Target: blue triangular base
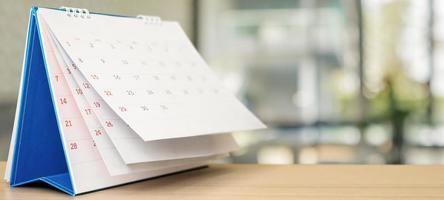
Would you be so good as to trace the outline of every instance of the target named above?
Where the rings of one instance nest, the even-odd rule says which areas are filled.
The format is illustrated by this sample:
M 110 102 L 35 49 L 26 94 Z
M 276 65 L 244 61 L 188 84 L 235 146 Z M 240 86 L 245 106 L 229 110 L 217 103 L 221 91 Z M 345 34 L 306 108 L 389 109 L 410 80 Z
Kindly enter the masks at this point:
M 22 95 L 20 101 L 20 111 L 18 121 L 17 135 L 12 166 L 10 182 L 12 186 L 17 186 L 36 181 L 43 181 L 71 195 L 75 195 L 69 172 L 60 135 L 53 102 L 52 101 L 50 88 L 42 50 L 36 15 L 37 8 L 32 8 L 30 17 L 28 33 L 28 41 L 26 49 L 26 55 L 24 70 Z

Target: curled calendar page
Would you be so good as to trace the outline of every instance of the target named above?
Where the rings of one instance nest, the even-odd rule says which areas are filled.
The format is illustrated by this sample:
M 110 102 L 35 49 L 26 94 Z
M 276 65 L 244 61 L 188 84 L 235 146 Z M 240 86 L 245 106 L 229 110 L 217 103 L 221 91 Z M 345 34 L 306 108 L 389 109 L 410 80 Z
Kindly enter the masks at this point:
M 60 12 L 46 10 L 42 15 L 48 27 L 79 71 L 97 93 L 116 115 L 119 119 L 109 119 L 109 124 L 113 124 L 114 120 L 121 121 L 128 125 L 131 129 L 145 141 L 148 141 L 213 134 L 250 129 L 263 128 L 263 124 L 234 97 L 231 93 L 226 91 L 189 41 L 185 34 L 177 23 L 165 21 L 160 24 L 148 24 L 137 18 L 126 18 L 103 15 L 93 15 L 89 18 L 75 19 L 68 17 L 60 17 Z
M 91 14 L 85 9 L 68 8 L 64 10 L 33 8 L 31 12 L 20 93 L 6 176 L 11 185 L 16 186 L 38 180 L 45 182 L 73 195 L 125 183 L 203 166 L 212 160 L 225 156 L 238 147 L 230 132 L 263 128 L 263 124 L 232 94 L 225 89 L 192 45 L 178 23 L 156 20 L 150 21 L 145 18 L 120 17 L 98 14 Z M 31 162 L 36 169 L 30 173 Z

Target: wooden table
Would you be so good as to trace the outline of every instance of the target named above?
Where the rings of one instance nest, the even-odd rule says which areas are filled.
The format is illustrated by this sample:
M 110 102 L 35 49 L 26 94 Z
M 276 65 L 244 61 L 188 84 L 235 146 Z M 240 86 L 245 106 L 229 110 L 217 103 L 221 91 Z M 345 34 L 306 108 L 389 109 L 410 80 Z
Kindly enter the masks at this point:
M 77 196 L 78 199 L 105 199 L 109 200 L 116 199 L 165 199 L 169 200 L 180 199 L 190 199 L 194 200 L 203 199 L 216 199 L 220 200 L 241 199 L 320 199 L 324 200 L 351 199 L 444 199 L 444 166 L 405 166 L 349 165 L 256 165 L 222 164 L 220 165 L 212 165 L 208 168 L 183 173 L 126 185 Z M 73 198 L 50 187 L 40 186 L 10 188 L 7 183 L 1 180 L 0 191 L 0 199 L 33 199 L 37 200 L 67 199 Z M 4 162 L 1 162 L 0 167 L 3 176 Z

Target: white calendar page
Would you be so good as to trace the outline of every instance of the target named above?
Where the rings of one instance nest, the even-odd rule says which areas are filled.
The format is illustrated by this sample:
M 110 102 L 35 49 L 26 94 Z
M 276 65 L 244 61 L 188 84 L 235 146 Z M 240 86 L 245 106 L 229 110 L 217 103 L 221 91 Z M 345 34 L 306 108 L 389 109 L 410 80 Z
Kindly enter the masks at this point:
M 83 118 L 91 136 L 94 140 L 99 151 L 106 164 L 111 175 L 116 175 L 146 170 L 151 170 L 180 165 L 194 162 L 207 160 L 237 149 L 237 145 L 234 140 L 231 134 L 227 134 L 204 136 L 173 140 L 169 140 L 148 142 L 144 142 L 133 133 L 131 129 L 118 120 L 109 120 L 111 117 L 117 119 L 114 112 L 110 111 L 97 94 L 90 87 L 88 82 L 82 78 L 77 69 L 61 49 L 54 37 L 52 40 L 59 52 L 56 56 L 58 62 L 60 66 L 65 66 L 62 70 L 65 78 L 73 94 L 73 100 L 68 97 L 60 99 L 61 106 L 72 102 L 76 104 Z M 146 164 L 130 165 L 125 165 L 143 162 L 151 162 Z M 113 126 L 107 127 L 107 122 L 112 122 Z M 116 128 L 120 122 L 120 128 Z M 45 20 L 41 20 L 43 25 Z M 119 149 L 122 153 L 118 154 Z M 135 163 L 128 162 L 128 160 Z
M 128 170 L 124 175 L 111 175 L 109 172 L 110 168 L 107 164 L 111 164 L 111 170 L 121 170 L 122 166 L 126 166 L 121 160 L 115 159 L 119 157 L 116 151 L 107 151 L 107 153 L 101 155 L 98 150 L 94 139 L 91 135 L 85 120 L 82 115 L 73 95 L 75 88 L 71 89 L 67 79 L 64 77 L 69 77 L 63 65 L 59 63 L 60 57 L 59 52 L 50 38 L 42 19 L 38 19 L 42 43 L 42 47 L 50 85 L 58 123 L 64 149 L 75 193 L 81 193 L 148 178 L 205 165 L 211 159 L 218 157 L 218 155 L 193 158 L 185 160 L 175 160 L 176 164 L 166 163 L 157 167 L 155 163 L 151 168 L 145 164 L 141 165 L 132 165 L 123 170 Z M 112 162 L 107 163 L 106 159 L 110 159 Z
M 224 89 L 188 40 L 178 24 L 174 22 L 163 22 L 159 24 L 146 24 L 140 19 L 100 15 L 92 14 L 90 18 L 71 18 L 66 16 L 64 12 L 46 9 L 39 9 L 40 16 L 48 23 L 48 27 L 60 43 L 62 48 L 77 67 L 80 73 L 77 80 L 85 79 L 117 117 L 137 135 L 145 141 L 150 141 L 204 135 L 250 129 L 263 128 L 263 124 L 253 115 L 231 94 Z M 107 123 L 104 128 L 111 124 Z
M 73 124 L 71 119 L 68 119 L 72 126 L 81 126 L 85 124 L 93 140 L 95 146 L 99 151 L 108 169 L 111 176 L 126 174 L 142 171 L 156 170 L 200 161 L 210 160 L 219 157 L 215 154 L 222 154 L 236 149 L 236 145 L 232 136 L 228 134 L 215 136 L 204 136 L 209 139 L 202 138 L 195 138 L 195 143 L 175 141 L 159 141 L 142 143 L 150 150 L 146 151 L 137 151 L 139 147 L 140 143 L 135 143 L 134 139 L 128 140 L 129 136 L 123 138 L 113 137 L 115 142 L 124 141 L 119 143 L 126 145 L 120 148 L 126 150 L 121 158 L 109 137 L 109 133 L 121 135 L 127 134 L 131 129 L 122 129 L 127 127 L 125 126 L 119 129 L 115 129 L 108 127 L 110 131 L 104 129 L 100 123 L 97 115 L 102 115 L 112 119 L 113 112 L 103 110 L 107 105 L 104 104 L 98 108 L 94 108 L 94 103 L 99 101 L 97 95 L 91 94 L 93 90 L 88 90 L 89 84 L 81 80 L 83 88 L 74 79 L 77 69 L 72 67 L 72 63 L 65 63 L 66 56 L 57 43 L 56 39 L 52 38 L 52 43 L 48 45 L 52 49 L 59 50 L 55 54 L 60 70 L 67 83 L 67 84 L 73 95 L 59 98 L 59 102 L 60 106 L 70 107 L 72 103 L 77 107 L 69 109 L 69 113 L 76 108 L 81 114 L 83 120 L 78 120 Z M 127 165 L 122 157 L 129 155 L 133 160 L 138 154 L 152 159 L 142 161 L 151 163 L 132 165 Z M 44 30 L 47 27 L 41 19 L 43 28 L 42 32 L 51 35 Z M 89 103 L 86 99 L 92 96 Z M 215 144 L 217 140 L 219 145 Z

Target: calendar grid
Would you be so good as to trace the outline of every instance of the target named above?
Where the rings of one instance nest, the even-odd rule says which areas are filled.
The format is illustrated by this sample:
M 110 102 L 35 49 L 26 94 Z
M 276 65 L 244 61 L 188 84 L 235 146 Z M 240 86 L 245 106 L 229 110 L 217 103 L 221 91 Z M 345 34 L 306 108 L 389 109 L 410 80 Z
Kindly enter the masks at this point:
M 156 65 L 150 65 L 147 61 L 136 56 L 127 55 L 121 52 L 118 54 L 112 54 L 118 49 L 117 45 L 107 45 L 108 47 L 113 46 L 111 53 L 105 54 L 113 56 L 96 58 L 92 52 L 89 55 L 77 50 L 88 47 L 80 42 L 79 46 L 72 45 L 67 47 L 80 55 L 73 59 L 78 70 L 80 68 L 83 73 L 100 95 L 106 102 L 110 102 L 111 108 L 127 123 L 132 127 L 131 119 L 124 114 L 129 111 L 135 113 L 139 107 L 138 113 L 149 120 L 151 112 L 142 112 L 149 110 L 151 106 L 163 108 L 164 118 L 158 112 L 153 115 L 164 120 L 173 120 L 168 113 L 183 113 L 182 118 L 191 118 L 195 115 L 195 111 L 180 109 L 182 107 L 191 107 L 194 101 L 199 101 L 203 99 L 214 102 L 218 99 L 226 98 L 228 92 L 224 91 L 215 76 L 211 74 L 209 69 L 201 58 L 197 56 L 197 61 L 192 61 L 190 65 L 191 69 L 186 69 L 184 73 L 179 69 L 182 65 L 177 61 L 171 65 L 167 65 L 165 60 L 176 59 L 168 54 L 171 50 L 166 50 L 168 56 L 164 56 L 162 53 L 157 55 L 149 54 L 142 54 L 147 57 L 153 58 L 150 62 Z M 91 49 L 105 51 L 110 49 L 103 48 L 103 39 L 101 42 L 102 47 L 91 42 L 83 41 L 88 44 Z M 137 47 L 131 47 L 131 51 L 136 51 Z M 133 71 L 127 71 L 130 65 Z M 149 66 L 148 73 L 144 66 Z M 170 108 L 178 108 L 181 110 L 173 110 Z M 201 110 L 197 105 L 194 109 Z M 145 105 L 147 101 L 152 105 Z M 123 107 L 121 102 L 125 102 Z M 107 81 L 102 82 L 103 78 Z M 180 56 L 176 56 L 182 59 L 184 59 Z M 145 139 L 148 137 L 141 137 Z
M 116 164 L 116 160 L 122 160 L 117 156 L 117 151 L 115 147 L 109 140 L 106 132 L 96 117 L 94 112 L 95 108 L 90 112 L 84 112 L 86 113 L 81 112 L 81 119 L 85 122 L 88 127 L 88 131 L 93 142 L 92 145 L 96 150 L 98 144 L 100 147 L 100 151 L 102 160 L 106 163 L 105 167 L 106 166 L 111 175 L 118 175 L 127 173 L 145 171 L 153 168 L 132 168 L 126 165 L 122 162 Z M 79 86 L 72 76 L 76 68 L 72 69 L 66 68 L 63 74 L 65 79 L 68 83 L 69 88 L 74 88 L 73 94 L 76 90 L 75 103 L 79 108 L 83 106 L 83 110 L 90 110 L 91 108 L 84 98 L 85 92 L 78 92 Z M 74 142 L 69 141 L 70 143 L 71 150 L 80 148 L 80 145 L 76 144 L 82 141 L 77 140 Z M 63 52 L 58 52 L 63 56 L 59 56 L 59 63 L 66 64 L 62 58 L 64 58 Z M 89 84 L 82 84 L 85 89 L 89 89 Z M 95 143 L 99 142 L 100 144 Z
M 86 127 L 80 128 L 80 130 L 69 130 L 73 122 L 68 120 L 74 120 L 74 119 L 79 121 L 83 120 L 78 112 L 71 112 L 76 109 L 71 108 L 68 112 L 64 111 L 68 108 L 61 106 L 57 106 L 58 113 L 61 123 L 66 123 L 61 125 L 61 132 L 65 139 L 64 143 L 67 150 L 69 161 L 74 168 L 80 163 L 103 162 L 102 159 L 94 147 L 92 138 L 87 134 L 81 134 L 83 133 L 88 133 L 84 131 Z M 51 81 L 54 92 L 54 100 L 60 100 L 61 98 L 74 97 L 67 87 L 67 83 L 61 71 L 61 67 L 58 67 L 56 52 L 50 42 L 50 39 L 46 31 L 46 29 L 42 28 L 42 37 L 45 57 L 47 58 L 46 64 L 47 64 L 49 75 L 52 79 Z M 85 151 L 88 152 L 87 156 L 78 156 L 77 150 L 81 145 Z M 80 137 L 77 133 L 81 133 Z M 72 113 L 76 113 L 73 116 Z
M 85 106 L 83 107 L 88 107 L 88 102 L 93 105 L 96 103 L 101 106 L 96 107 L 89 105 L 89 107 L 93 109 L 93 113 L 91 117 L 95 118 L 97 117 L 101 123 L 102 126 L 96 122 L 91 125 L 91 121 L 89 126 L 100 126 L 100 129 L 95 129 L 89 133 L 96 133 L 91 135 L 94 139 L 95 137 L 100 151 L 102 146 L 112 146 L 111 142 L 107 139 L 103 140 L 103 135 L 108 136 L 112 139 L 123 141 L 129 141 L 124 143 L 130 144 L 130 143 L 134 144 L 134 139 L 139 139 L 137 135 L 133 134 L 134 135 L 124 134 L 131 130 L 127 126 L 119 117 L 111 118 L 107 116 L 112 116 L 113 112 L 106 108 L 107 104 L 103 102 L 99 96 L 95 94 L 93 89 L 87 81 L 81 80 L 81 76 L 77 68 L 72 68 L 70 71 L 68 67 L 63 73 L 70 84 L 72 88 L 78 88 L 78 85 L 83 85 L 85 90 L 76 93 L 75 97 L 80 101 L 79 99 L 84 99 L 81 104 Z M 120 135 L 113 134 L 107 135 L 114 132 L 109 129 L 115 127 L 119 124 L 122 126 L 126 126 L 126 130 L 121 131 Z M 70 66 L 76 66 L 71 63 L 69 58 L 62 53 L 63 61 L 65 65 Z M 105 156 L 110 156 L 110 153 L 105 153 Z M 122 168 L 128 169 L 128 166 L 122 166 Z M 173 163 L 175 162 L 168 161 L 168 163 Z M 211 154 L 206 154 L 203 156 L 207 156 Z M 226 148 L 223 152 L 227 152 Z M 114 153 L 115 156 L 118 153 Z M 166 157 L 162 159 L 168 159 Z M 221 153 L 219 152 L 213 152 L 216 153 Z M 188 155 L 188 157 L 192 155 Z

